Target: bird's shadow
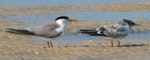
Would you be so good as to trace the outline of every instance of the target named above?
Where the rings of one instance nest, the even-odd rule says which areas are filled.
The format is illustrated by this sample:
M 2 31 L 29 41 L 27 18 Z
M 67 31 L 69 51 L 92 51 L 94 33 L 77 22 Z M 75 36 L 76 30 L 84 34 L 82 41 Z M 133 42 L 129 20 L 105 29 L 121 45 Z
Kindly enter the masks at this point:
M 127 44 L 127 45 L 115 46 L 114 47 L 142 47 L 147 45 L 145 44 Z M 113 46 L 101 46 L 104 47 L 111 47 Z
M 144 44 L 129 44 L 127 45 L 123 45 L 119 47 L 138 47 L 147 46 Z
M 116 46 L 113 47 L 142 47 L 147 45 L 145 44 L 130 44 L 126 45 Z M 63 46 L 66 47 L 91 47 L 88 45 L 80 45 L 78 46 Z M 110 46 L 101 46 L 104 47 L 112 47 Z

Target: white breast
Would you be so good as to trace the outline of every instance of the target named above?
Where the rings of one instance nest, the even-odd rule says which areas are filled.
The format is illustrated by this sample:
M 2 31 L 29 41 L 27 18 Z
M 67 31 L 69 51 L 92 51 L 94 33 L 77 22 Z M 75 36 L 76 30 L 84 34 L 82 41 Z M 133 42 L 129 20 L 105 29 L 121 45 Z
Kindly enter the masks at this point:
M 64 32 L 66 29 L 67 23 L 68 25 L 68 20 L 64 19 L 60 19 L 55 22 L 60 26 L 54 30 L 56 31 L 59 32 Z

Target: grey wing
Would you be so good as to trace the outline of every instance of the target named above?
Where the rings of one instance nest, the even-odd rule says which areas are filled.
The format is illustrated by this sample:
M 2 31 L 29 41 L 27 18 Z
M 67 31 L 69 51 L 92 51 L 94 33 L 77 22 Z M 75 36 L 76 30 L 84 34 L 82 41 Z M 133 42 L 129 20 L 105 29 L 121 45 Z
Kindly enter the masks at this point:
M 48 25 L 34 27 L 30 28 L 28 28 L 28 31 L 32 32 L 36 35 L 43 36 L 47 36 L 48 37 L 53 34 L 56 34 L 55 29 L 60 26 L 56 25 L 56 24 L 49 25 L 51 24 L 46 24 Z

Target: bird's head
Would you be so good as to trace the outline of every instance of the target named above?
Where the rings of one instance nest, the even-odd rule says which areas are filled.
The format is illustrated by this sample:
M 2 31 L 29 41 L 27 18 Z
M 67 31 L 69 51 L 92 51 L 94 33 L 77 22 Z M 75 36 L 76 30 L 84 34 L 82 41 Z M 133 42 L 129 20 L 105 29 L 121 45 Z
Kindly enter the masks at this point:
M 139 24 L 137 24 L 134 22 L 128 19 L 124 19 L 122 20 L 130 26 L 139 26 Z
M 73 19 L 69 19 L 69 17 L 65 16 L 59 16 L 61 17 L 57 17 L 55 20 L 57 23 L 57 21 L 66 22 L 76 22 L 78 20 Z
M 55 22 L 60 23 L 68 23 L 69 19 L 69 17 L 65 16 L 60 16 L 56 18 L 55 21 Z
M 65 16 L 60 16 L 56 18 L 55 21 L 56 23 L 61 24 L 68 24 L 68 22 L 76 22 L 78 20 L 69 19 L 69 17 Z

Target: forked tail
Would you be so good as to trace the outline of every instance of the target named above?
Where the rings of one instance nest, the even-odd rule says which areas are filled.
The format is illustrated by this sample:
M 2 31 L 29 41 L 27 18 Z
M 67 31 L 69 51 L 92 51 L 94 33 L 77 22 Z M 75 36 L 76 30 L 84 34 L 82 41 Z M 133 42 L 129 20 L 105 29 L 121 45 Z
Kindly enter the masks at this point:
M 34 33 L 27 30 L 15 29 L 10 28 L 6 28 L 6 32 L 10 33 L 19 34 L 24 34 L 29 35 L 33 35 Z

